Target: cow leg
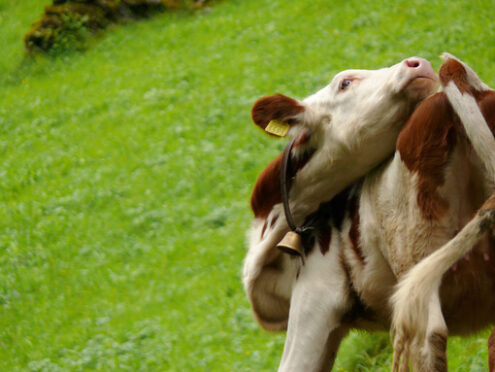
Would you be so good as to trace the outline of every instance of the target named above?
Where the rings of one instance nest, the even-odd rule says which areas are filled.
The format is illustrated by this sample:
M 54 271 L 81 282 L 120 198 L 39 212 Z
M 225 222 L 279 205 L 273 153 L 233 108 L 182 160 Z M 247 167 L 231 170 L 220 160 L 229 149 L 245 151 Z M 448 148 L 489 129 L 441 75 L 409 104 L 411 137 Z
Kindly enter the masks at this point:
M 495 328 L 490 335 L 488 342 L 489 363 L 489 371 L 491 372 L 495 372 Z
M 342 317 L 351 306 L 348 294 L 346 277 L 338 258 L 338 249 L 331 249 L 325 256 L 318 249 L 314 249 L 307 259 L 294 286 L 291 299 L 287 335 L 282 360 L 279 368 L 280 372 L 296 371 L 313 372 L 324 371 L 332 366 L 341 340 L 346 335 L 346 330 L 341 324 Z

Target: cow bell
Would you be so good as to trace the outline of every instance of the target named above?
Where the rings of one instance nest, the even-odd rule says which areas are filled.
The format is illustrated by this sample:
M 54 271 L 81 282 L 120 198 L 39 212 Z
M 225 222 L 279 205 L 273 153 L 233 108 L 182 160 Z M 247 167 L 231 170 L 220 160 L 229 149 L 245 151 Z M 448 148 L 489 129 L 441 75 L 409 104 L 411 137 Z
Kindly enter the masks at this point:
M 282 240 L 278 243 L 277 248 L 284 252 L 289 254 L 293 256 L 298 256 L 303 257 L 304 253 L 302 246 L 302 240 L 301 235 L 293 231 L 288 231 Z

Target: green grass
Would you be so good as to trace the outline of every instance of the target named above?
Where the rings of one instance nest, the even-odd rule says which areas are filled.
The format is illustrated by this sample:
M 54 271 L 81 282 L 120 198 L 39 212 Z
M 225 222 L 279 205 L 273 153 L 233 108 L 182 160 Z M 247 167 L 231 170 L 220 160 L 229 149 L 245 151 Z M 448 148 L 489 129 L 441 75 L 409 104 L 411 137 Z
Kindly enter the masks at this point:
M 247 203 L 254 180 L 265 164 L 282 148 L 284 142 L 268 139 L 250 123 L 250 106 L 257 97 L 277 92 L 303 98 L 326 84 L 335 72 L 345 68 L 379 68 L 415 54 L 427 58 L 438 68 L 442 51 L 449 51 L 467 61 L 488 84 L 495 85 L 495 23 L 492 3 L 479 1 L 397 1 L 392 5 L 382 1 L 224 1 L 194 16 L 184 13 L 162 15 L 151 20 L 115 27 L 95 41 L 86 53 L 25 61 L 22 50 L 22 37 L 48 1 L 34 0 L 15 1 L 0 0 L 0 190 L 0 371 L 107 371 L 111 370 L 202 371 L 275 371 L 282 351 L 284 336 L 265 333 L 255 325 L 239 279 L 245 248 L 245 233 L 252 217 Z M 388 336 L 353 333 L 342 346 L 336 370 L 357 371 L 389 371 L 391 353 Z M 449 340 L 449 363 L 455 371 L 486 371 L 486 332 L 475 338 Z

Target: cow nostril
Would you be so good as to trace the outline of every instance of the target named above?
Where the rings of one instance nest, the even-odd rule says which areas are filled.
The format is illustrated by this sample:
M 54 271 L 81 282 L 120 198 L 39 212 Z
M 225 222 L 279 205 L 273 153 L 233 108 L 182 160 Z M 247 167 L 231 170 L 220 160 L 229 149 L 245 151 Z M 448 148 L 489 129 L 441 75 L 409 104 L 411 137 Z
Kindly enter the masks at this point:
M 406 65 L 411 68 L 418 68 L 420 65 L 420 61 L 415 59 L 405 60 Z

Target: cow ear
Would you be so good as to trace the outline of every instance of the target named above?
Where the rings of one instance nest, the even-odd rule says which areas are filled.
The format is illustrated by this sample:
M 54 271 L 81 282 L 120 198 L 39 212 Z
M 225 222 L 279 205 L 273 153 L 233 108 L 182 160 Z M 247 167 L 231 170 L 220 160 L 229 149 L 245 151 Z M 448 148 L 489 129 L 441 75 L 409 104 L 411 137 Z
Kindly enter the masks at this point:
M 251 112 L 253 122 L 267 132 L 267 134 L 284 137 L 290 127 L 299 124 L 305 110 L 305 108 L 302 103 L 292 98 L 280 94 L 276 94 L 258 99 L 254 104 Z

